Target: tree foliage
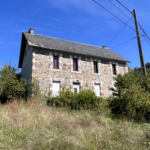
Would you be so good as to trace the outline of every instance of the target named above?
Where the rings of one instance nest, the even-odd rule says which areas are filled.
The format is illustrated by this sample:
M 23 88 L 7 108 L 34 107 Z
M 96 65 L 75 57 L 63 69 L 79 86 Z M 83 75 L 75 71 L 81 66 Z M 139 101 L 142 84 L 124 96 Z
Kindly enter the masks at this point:
M 139 67 L 135 67 L 134 70 L 136 73 L 141 74 L 142 74 L 142 72 L 141 67 L 137 68 Z M 147 73 L 150 74 L 150 63 L 146 63 L 145 65 Z
M 123 115 L 136 119 L 145 120 L 150 121 L 150 116 L 149 118 L 150 110 L 150 76 L 148 73 L 147 77 L 144 77 L 135 71 L 130 71 L 130 72 L 124 75 L 119 74 L 114 80 L 116 81 L 115 84 L 116 87 L 110 88 L 113 92 L 114 97 L 110 103 L 110 106 L 113 113 L 119 115 Z
M 11 66 L 11 64 L 5 64 L 1 70 L 0 68 L 0 97 L 4 97 L 8 99 L 10 99 L 22 96 L 26 89 L 25 90 L 26 82 L 26 81 L 18 76 L 17 74 L 18 70 L 17 68 Z

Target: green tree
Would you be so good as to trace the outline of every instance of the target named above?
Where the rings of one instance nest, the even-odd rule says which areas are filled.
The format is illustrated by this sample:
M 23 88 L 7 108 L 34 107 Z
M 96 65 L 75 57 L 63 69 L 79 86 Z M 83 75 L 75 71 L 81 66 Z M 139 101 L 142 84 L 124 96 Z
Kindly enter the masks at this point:
M 7 98 L 7 99 L 11 99 L 22 96 L 26 89 L 25 87 L 26 85 L 26 81 L 17 75 L 18 69 L 14 67 L 11 66 L 11 62 L 10 64 L 5 64 L 1 70 L 0 68 L 0 97 Z
M 130 71 L 130 72 L 124 75 L 119 74 L 114 80 L 116 81 L 115 86 L 117 87 L 109 89 L 113 91 L 114 98 L 111 100 L 110 105 L 112 112 L 117 115 L 123 115 L 127 116 L 131 118 L 143 120 L 150 121 L 150 79 L 150 75 L 147 75 L 147 77 L 144 77 L 140 74 L 134 71 Z

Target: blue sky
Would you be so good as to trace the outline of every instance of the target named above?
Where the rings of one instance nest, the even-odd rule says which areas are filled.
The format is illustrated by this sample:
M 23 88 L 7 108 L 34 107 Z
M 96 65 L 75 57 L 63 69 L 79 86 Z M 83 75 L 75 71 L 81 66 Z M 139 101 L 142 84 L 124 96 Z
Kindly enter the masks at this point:
M 29 28 L 32 27 L 35 29 L 35 34 L 39 34 L 71 41 L 93 45 L 100 46 L 107 45 L 112 38 L 117 34 L 124 25 L 124 24 L 119 21 L 104 10 L 91 0 L 26 0 L 1 0 L 0 3 L 0 69 L 5 62 L 11 62 L 13 66 L 18 66 L 19 57 L 22 31 L 28 32 Z M 110 48 L 133 63 L 127 64 L 132 68 L 136 67 L 140 67 L 140 62 L 138 49 L 136 35 L 134 31 L 127 27 L 122 31 L 113 42 L 108 45 L 108 48 Z M 150 10 L 149 8 L 150 4 L 150 0 L 119 0 L 130 10 L 136 9 L 137 15 L 138 20 L 150 38 Z M 97 1 L 123 21 L 127 23 L 129 19 L 127 18 L 120 12 L 107 0 L 97 0 Z M 145 63 L 150 62 L 150 47 L 145 40 L 144 37 L 141 38 Z M 124 9 L 116 0 L 110 0 L 118 7 L 130 18 L 131 14 Z M 134 23 L 130 21 L 128 25 L 135 29 Z M 117 46 L 127 41 L 129 41 L 123 45 Z

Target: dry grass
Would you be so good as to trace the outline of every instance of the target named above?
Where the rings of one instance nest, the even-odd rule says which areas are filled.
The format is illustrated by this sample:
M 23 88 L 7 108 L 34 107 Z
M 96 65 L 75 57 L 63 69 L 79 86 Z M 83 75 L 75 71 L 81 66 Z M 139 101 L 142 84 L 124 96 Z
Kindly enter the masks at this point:
M 39 104 L 37 104 L 33 101 L 26 103 L 23 102 L 19 103 L 17 101 L 13 101 L 13 102 L 6 105 L 0 105 L 0 149 L 5 150 L 45 150 L 53 150 L 58 149 L 71 150 L 69 149 L 78 150 L 82 149 L 87 150 L 144 150 L 148 149 L 149 145 L 150 137 L 150 128 L 149 124 L 138 124 L 124 120 L 113 120 L 107 116 L 101 115 L 96 111 L 90 111 L 86 110 L 82 111 L 72 111 L 65 109 L 57 108 L 53 108 Z

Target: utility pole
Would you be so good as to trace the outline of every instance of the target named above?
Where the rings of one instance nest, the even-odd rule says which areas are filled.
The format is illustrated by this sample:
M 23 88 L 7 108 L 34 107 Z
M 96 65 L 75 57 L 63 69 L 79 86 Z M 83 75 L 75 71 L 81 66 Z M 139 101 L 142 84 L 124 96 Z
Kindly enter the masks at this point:
M 142 48 L 140 36 L 138 24 L 136 15 L 136 11 L 134 8 L 133 13 L 133 15 L 134 17 L 136 30 L 137 38 L 138 45 L 140 58 L 141 65 L 142 73 L 143 76 L 147 76 L 145 65 L 144 60 Z

